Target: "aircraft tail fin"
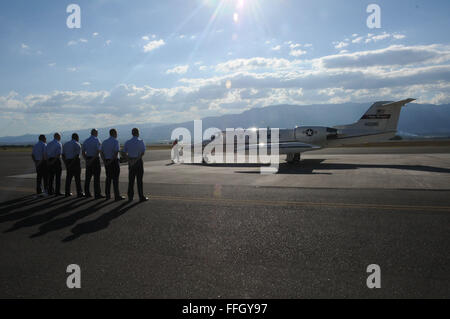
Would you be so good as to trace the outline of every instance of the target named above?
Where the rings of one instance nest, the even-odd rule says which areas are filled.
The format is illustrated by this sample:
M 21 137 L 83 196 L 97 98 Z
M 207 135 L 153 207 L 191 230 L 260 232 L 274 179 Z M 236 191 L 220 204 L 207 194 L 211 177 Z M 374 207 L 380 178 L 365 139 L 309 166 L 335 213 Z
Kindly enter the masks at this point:
M 401 108 L 407 104 L 416 100 L 414 99 L 411 98 L 395 102 L 381 101 L 374 103 L 362 117 L 359 121 L 353 124 L 339 127 L 337 128 L 348 128 L 365 130 L 384 131 L 396 131 L 397 129 L 400 116 Z

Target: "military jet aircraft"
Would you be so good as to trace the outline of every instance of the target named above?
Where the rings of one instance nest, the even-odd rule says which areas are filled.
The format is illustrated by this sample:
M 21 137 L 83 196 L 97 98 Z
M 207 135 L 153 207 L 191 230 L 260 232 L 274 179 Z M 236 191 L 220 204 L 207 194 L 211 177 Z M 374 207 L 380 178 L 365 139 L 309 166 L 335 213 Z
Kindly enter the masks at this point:
M 408 99 L 395 102 L 387 101 L 383 101 L 375 102 L 361 118 L 358 122 L 351 124 L 332 127 L 312 126 L 302 126 L 291 129 L 280 129 L 278 143 L 272 143 L 269 132 L 266 144 L 268 150 L 278 147 L 279 153 L 287 155 L 286 160 L 289 163 L 300 162 L 301 153 L 329 147 L 344 146 L 366 143 L 386 141 L 392 138 L 396 135 L 399 120 L 402 107 L 416 99 Z M 261 144 L 259 137 L 261 129 L 253 129 L 257 134 L 257 143 L 252 143 L 247 138 L 244 148 L 248 151 L 260 148 Z M 203 148 L 220 136 L 216 134 L 207 140 L 203 141 Z M 226 132 L 220 132 L 220 133 L 225 145 L 226 136 Z M 204 162 L 209 163 L 208 158 L 204 158 Z M 239 152 L 239 145 L 234 149 Z

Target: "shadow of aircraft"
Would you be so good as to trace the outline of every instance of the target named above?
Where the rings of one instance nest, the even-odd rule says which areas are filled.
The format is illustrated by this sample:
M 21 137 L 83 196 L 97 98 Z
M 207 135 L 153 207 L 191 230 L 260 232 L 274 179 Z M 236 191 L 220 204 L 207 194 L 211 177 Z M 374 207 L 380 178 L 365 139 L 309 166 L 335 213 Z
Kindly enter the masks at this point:
M 71 229 L 72 235 L 69 236 L 62 240 L 62 242 L 69 242 L 77 239 L 82 236 L 90 233 L 94 233 L 106 229 L 110 225 L 111 221 L 118 218 L 129 210 L 141 203 L 137 202 L 130 204 L 129 202 L 125 202 L 108 212 L 102 215 L 95 220 L 89 221 L 79 224 Z
M 326 174 L 330 175 L 333 173 L 320 173 L 320 170 L 353 170 L 363 168 L 368 168 L 393 169 L 413 171 L 424 172 L 444 173 L 448 174 L 450 173 L 450 169 L 423 165 L 413 165 L 391 164 L 368 164 L 334 163 L 323 163 L 325 159 L 306 159 L 297 164 L 280 163 L 277 175 L 278 174 Z M 236 173 L 249 174 L 259 174 L 259 171 L 239 171 Z

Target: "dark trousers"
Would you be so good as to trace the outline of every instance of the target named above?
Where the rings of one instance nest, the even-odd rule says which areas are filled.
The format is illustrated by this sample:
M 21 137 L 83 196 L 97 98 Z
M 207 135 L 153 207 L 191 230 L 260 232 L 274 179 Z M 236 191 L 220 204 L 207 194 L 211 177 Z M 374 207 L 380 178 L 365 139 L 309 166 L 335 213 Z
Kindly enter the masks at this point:
M 111 183 L 112 181 L 114 190 L 114 194 L 116 198 L 120 196 L 119 185 L 119 181 L 120 169 L 119 160 L 117 159 L 115 160 L 106 160 L 105 167 L 106 174 L 105 191 L 105 196 L 110 197 Z
M 41 194 L 42 192 L 42 183 L 44 186 L 44 191 L 48 191 L 48 175 L 47 164 L 45 160 L 44 160 L 38 165 L 36 165 L 36 171 L 37 175 L 36 182 L 36 190 L 37 194 Z
M 48 190 L 49 194 L 60 194 L 61 190 L 61 180 L 62 170 L 61 161 L 58 157 L 57 159 L 49 159 L 47 167 L 48 167 Z M 53 188 L 53 183 L 55 180 L 55 188 Z
M 86 157 L 86 165 L 85 186 L 85 191 L 86 195 L 90 195 L 90 182 L 93 175 L 94 179 L 94 188 L 95 196 L 97 196 L 101 195 L 100 178 L 101 170 L 101 166 L 99 157 L 94 158 L 90 157 Z
M 137 185 L 138 193 L 140 198 L 144 198 L 143 187 L 143 176 L 144 174 L 143 163 L 142 159 L 137 160 L 135 159 L 129 159 L 129 175 L 128 196 L 131 200 L 132 199 L 134 195 L 134 186 L 135 178 L 137 181 Z
M 66 161 L 67 176 L 66 178 L 65 191 L 66 195 L 70 193 L 72 179 L 75 178 L 75 179 L 77 194 L 80 195 L 82 194 L 81 181 L 81 165 L 79 157 L 76 158 L 67 160 Z

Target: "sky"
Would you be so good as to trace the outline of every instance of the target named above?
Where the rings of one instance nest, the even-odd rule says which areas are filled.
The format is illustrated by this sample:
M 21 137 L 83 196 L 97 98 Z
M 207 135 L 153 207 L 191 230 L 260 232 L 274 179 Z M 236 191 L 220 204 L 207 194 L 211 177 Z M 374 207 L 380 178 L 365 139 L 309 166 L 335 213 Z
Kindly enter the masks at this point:
M 448 0 L 345 1 L 327 0 L 135 0 L 131 1 L 107 0 L 4 0 L 0 5 L 0 136 L 10 136 L 133 123 L 173 123 L 232 113 L 240 113 L 248 109 L 281 104 L 309 105 L 417 98 L 419 103 L 450 104 L 450 18 L 450 4 Z M 73 3 L 80 7 L 80 28 L 68 28 L 66 8 Z M 381 28 L 369 28 L 367 6 L 376 3 L 381 10 Z

